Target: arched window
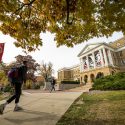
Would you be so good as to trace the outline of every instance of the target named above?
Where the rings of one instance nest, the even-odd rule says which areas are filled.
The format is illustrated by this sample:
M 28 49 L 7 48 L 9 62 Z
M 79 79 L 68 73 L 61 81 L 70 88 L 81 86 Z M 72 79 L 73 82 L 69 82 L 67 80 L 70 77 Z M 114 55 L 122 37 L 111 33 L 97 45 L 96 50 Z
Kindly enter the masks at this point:
M 92 74 L 90 75 L 91 81 L 92 82 L 94 82 L 95 77 L 94 74 Z
M 112 71 L 111 74 L 114 75 L 115 71 Z
M 84 77 L 84 83 L 86 84 L 88 81 L 88 76 L 86 74 Z
M 101 78 L 104 77 L 104 73 L 102 72 L 98 72 L 96 76 L 96 80 L 97 78 Z

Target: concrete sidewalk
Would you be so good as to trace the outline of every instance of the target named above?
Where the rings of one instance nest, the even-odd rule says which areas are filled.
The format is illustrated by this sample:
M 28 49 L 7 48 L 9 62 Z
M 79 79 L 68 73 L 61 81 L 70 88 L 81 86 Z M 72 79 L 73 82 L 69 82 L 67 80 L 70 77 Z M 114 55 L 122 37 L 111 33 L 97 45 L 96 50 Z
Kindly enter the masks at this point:
M 21 97 L 20 101 L 20 105 L 25 109 L 19 112 L 13 112 L 14 104 L 14 102 L 7 106 L 5 110 L 3 115 L 0 115 L 0 124 L 3 125 L 36 125 L 55 125 L 57 122 L 61 117 L 67 110 L 74 101 L 77 98 L 83 93 L 83 89 L 82 91 L 72 92 L 64 92 L 46 93 L 34 93 L 24 92 L 24 93 Z M 87 91 L 89 90 L 84 90 Z M 1 101 L 0 103 L 2 103 Z

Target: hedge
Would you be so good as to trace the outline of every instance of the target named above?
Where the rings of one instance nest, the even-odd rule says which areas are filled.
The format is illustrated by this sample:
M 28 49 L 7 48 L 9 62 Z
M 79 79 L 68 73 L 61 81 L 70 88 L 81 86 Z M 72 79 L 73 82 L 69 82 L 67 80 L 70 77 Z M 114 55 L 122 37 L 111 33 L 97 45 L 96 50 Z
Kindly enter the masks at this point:
M 80 82 L 78 81 L 61 81 L 62 84 L 80 84 Z
M 91 89 L 98 90 L 125 90 L 125 73 L 118 73 L 116 74 L 107 76 L 102 78 L 96 79 L 94 81 L 93 88 Z

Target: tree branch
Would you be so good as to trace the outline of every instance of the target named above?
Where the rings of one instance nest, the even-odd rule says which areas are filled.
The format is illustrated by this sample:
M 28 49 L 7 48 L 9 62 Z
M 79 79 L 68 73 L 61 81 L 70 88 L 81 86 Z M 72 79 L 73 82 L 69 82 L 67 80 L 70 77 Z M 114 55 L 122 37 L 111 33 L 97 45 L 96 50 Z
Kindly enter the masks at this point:
M 70 9 L 70 7 L 69 0 L 66 0 L 67 8 L 67 19 L 66 20 L 67 24 L 71 25 L 72 24 L 74 19 L 74 15 L 73 14 L 73 18 L 71 22 L 69 22 Z
M 66 21 L 68 25 L 69 23 L 69 0 L 66 0 L 67 8 L 67 20 Z
M 24 3 L 19 0 L 17 1 L 23 4 L 22 5 L 22 6 L 15 11 L 14 13 L 16 13 L 22 9 L 23 9 L 24 6 L 32 6 L 33 2 L 37 1 L 36 0 L 32 0 L 32 1 L 28 3 Z

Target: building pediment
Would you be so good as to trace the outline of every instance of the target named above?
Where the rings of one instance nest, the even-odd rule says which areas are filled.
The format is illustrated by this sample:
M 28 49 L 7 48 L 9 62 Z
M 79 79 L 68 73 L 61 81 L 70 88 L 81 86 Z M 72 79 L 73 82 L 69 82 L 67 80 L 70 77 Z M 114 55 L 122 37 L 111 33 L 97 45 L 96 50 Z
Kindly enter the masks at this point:
M 104 43 L 96 43 L 94 44 L 88 44 L 84 46 L 84 47 L 78 55 L 78 57 L 84 54 L 85 53 L 89 52 L 89 51 L 94 49 L 103 44 Z

